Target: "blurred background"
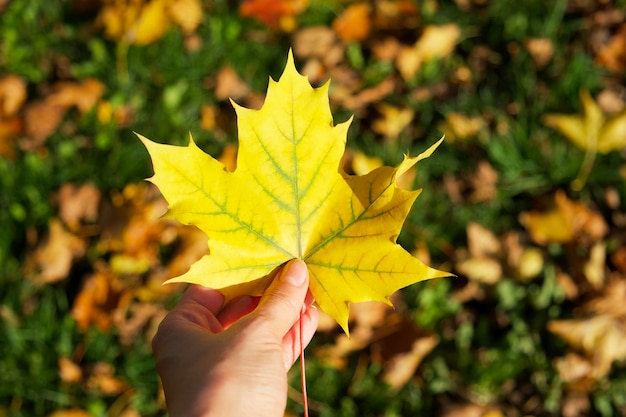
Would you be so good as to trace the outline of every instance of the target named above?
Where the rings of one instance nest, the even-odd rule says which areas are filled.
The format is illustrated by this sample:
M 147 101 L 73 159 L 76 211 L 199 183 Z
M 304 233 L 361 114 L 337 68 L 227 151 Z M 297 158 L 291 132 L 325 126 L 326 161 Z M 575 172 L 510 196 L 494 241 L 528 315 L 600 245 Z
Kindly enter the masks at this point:
M 403 186 L 423 188 L 398 241 L 427 264 L 458 276 L 415 284 L 394 295 L 395 310 L 372 303 L 352 305 L 350 340 L 331 320 L 323 319 L 306 358 L 311 416 L 626 416 L 626 0 L 423 0 L 318 1 L 298 0 L 65 0 L 0 0 L 0 416 L 162 416 L 166 412 L 149 345 L 157 325 L 185 288 L 161 283 L 181 273 L 208 250 L 206 237 L 193 228 L 158 219 L 167 207 L 157 190 L 143 180 L 153 173 L 148 156 L 133 130 L 161 143 L 186 144 L 190 131 L 201 148 L 233 167 L 237 143 L 236 120 L 229 98 L 249 108 L 261 107 L 269 77 L 279 78 L 291 47 L 298 67 L 316 87 L 331 79 L 330 101 L 336 123 L 353 116 L 344 166 L 348 172 L 362 174 L 380 165 L 399 164 L 403 153 L 418 154 L 445 134 L 447 139 L 434 155 L 402 178 Z M 287 416 L 302 414 L 298 367 L 294 367 Z

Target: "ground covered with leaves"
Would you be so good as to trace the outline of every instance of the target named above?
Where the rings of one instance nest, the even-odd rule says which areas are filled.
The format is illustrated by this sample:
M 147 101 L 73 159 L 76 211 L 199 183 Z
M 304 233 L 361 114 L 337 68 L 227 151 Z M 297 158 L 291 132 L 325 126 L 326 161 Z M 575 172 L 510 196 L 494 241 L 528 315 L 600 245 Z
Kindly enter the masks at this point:
M 236 117 L 229 98 L 248 108 L 261 108 L 269 77 L 278 78 L 291 48 L 298 68 L 316 87 L 331 79 L 329 95 L 336 124 L 354 115 L 343 164 L 346 171 L 361 175 L 380 165 L 398 165 L 404 153 L 418 155 L 445 134 L 446 139 L 433 156 L 400 178 L 406 187 L 423 187 L 398 241 L 424 263 L 457 275 L 415 284 L 393 295 L 395 311 L 380 303 L 353 304 L 350 319 L 351 339 L 327 316 L 307 352 L 309 407 L 313 416 L 607 416 L 626 414 L 626 4 L 623 0 L 494 1 L 476 0 L 271 1 L 165 0 L 88 1 L 0 0 L 0 401 L 0 416 L 158 416 L 166 413 L 149 345 L 157 325 L 185 288 L 182 284 L 162 285 L 165 280 L 181 274 L 208 251 L 207 239 L 198 229 L 159 219 L 167 205 L 156 188 L 143 180 L 152 174 L 148 153 L 132 131 L 172 144 L 186 144 L 191 131 L 199 147 L 234 169 L 237 138 Z M 288 415 L 302 413 L 298 371 L 294 367 Z

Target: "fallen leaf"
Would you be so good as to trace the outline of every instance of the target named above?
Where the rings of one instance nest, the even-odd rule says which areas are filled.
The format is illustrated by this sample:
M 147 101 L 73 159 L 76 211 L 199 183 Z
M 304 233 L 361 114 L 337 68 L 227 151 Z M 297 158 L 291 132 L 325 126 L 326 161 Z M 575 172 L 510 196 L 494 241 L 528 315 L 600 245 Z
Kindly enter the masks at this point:
M 603 316 L 608 316 L 626 322 L 626 303 L 624 303 L 626 295 L 626 276 L 619 274 L 611 274 L 608 278 L 606 283 L 602 289 L 601 294 L 593 298 L 583 305 L 582 310 L 586 313 Z
M 115 369 L 112 364 L 104 362 L 99 362 L 94 364 L 88 377 L 86 385 L 87 392 L 92 392 L 101 393 L 105 395 L 117 395 L 128 389 L 128 385 L 121 377 L 115 376 Z
M 470 258 L 457 262 L 456 267 L 457 271 L 461 274 L 468 277 L 470 279 L 481 283 L 493 285 L 501 279 L 502 275 L 502 266 L 498 260 L 486 257 L 481 258 Z
M 397 290 L 420 280 L 450 275 L 426 266 L 395 243 L 405 217 L 419 192 L 396 188 L 396 178 L 432 153 L 441 140 L 417 157 L 408 157 L 396 168 L 382 167 L 364 176 L 343 176 L 340 167 L 349 121 L 333 127 L 328 98 L 328 84 L 315 90 L 296 70 L 291 53 L 285 71 L 278 82 L 271 81 L 265 103 L 259 111 L 234 105 L 238 116 L 239 142 L 237 169 L 231 173 L 220 163 L 200 150 L 191 138 L 187 147 L 158 144 L 139 136 L 151 155 L 155 173 L 150 180 L 157 185 L 169 203 L 168 218 L 195 225 L 210 237 L 210 254 L 194 264 L 188 273 L 169 281 L 195 283 L 218 289 L 256 286 L 258 292 L 266 288 L 278 267 L 293 258 L 305 260 L 310 272 L 310 289 L 320 308 L 334 318 L 347 333 L 350 302 L 379 301 L 390 305 L 389 297 Z
M 65 357 L 59 357 L 57 362 L 59 370 L 59 376 L 62 381 L 71 383 L 76 382 L 80 382 L 82 379 L 82 370 L 80 366 L 71 360 Z
M 80 331 L 86 331 L 90 326 L 94 325 L 102 332 L 108 332 L 113 325 L 113 318 L 111 313 L 119 306 L 122 293 L 125 289 L 123 284 L 106 266 L 99 262 L 96 265 L 96 271 L 87 278 L 82 288 L 74 301 L 71 312 L 71 316 L 76 322 Z
M 53 87 L 54 92 L 45 99 L 50 106 L 58 106 L 67 109 L 75 106 L 83 114 L 88 112 L 94 107 L 105 91 L 105 87 L 100 80 L 89 78 L 81 82 L 62 82 L 56 83 Z
M 438 125 L 439 129 L 443 132 L 447 140 L 453 141 L 463 141 L 475 137 L 483 129 L 485 124 L 482 118 L 478 117 L 472 117 L 456 112 L 447 113 L 445 120 Z
M 608 233 L 608 227 L 602 216 L 586 207 L 583 203 L 570 200 L 563 191 L 559 190 L 555 195 L 555 206 L 550 210 L 543 212 L 534 211 L 521 213 L 519 217 L 520 222 L 528 229 L 533 240 L 538 243 L 544 245 L 550 242 L 563 243 L 570 242 L 584 235 L 588 236 L 593 242 L 597 242 Z
M 429 25 L 425 27 L 420 37 L 415 45 L 416 52 L 421 58 L 425 62 L 443 58 L 451 54 L 455 48 L 461 33 L 459 26 L 453 23 L 441 25 Z
M 384 103 L 377 105 L 377 109 L 382 116 L 372 122 L 372 130 L 388 138 L 392 141 L 396 141 L 400 135 L 410 124 L 413 120 L 414 116 L 414 111 L 409 108 L 400 108 Z
M 543 123 L 557 130 L 578 147 L 593 153 L 598 152 L 604 154 L 626 147 L 626 110 L 616 115 L 610 117 L 606 116 L 587 91 L 581 90 L 580 97 L 583 108 L 583 113 L 579 115 L 553 114 L 548 114 L 543 117 Z
M 396 59 L 396 66 L 405 80 L 411 79 L 419 70 L 422 64 L 437 59 L 441 59 L 447 56 L 453 52 L 455 48 L 461 33 L 458 25 L 451 23 L 443 25 L 430 25 L 425 27 L 421 35 L 413 47 L 402 47 Z
M 593 288 L 600 289 L 604 285 L 605 277 L 606 247 L 606 243 L 602 242 L 595 243 L 590 251 L 590 256 L 588 260 L 584 265 L 583 272 L 587 280 Z
M 230 98 L 234 100 L 238 100 L 246 96 L 250 91 L 246 83 L 241 80 L 241 79 L 232 67 L 227 66 L 220 69 L 217 75 L 216 79 L 215 96 L 220 100 L 225 100 Z
M 466 227 L 467 233 L 468 249 L 471 256 L 475 258 L 486 257 L 495 257 L 499 255 L 501 251 L 501 244 L 497 237 L 493 233 L 492 231 L 481 225 L 478 223 L 472 222 Z
M 29 255 L 24 266 L 25 275 L 30 277 L 36 284 L 48 284 L 57 282 L 67 278 L 74 261 L 84 255 L 87 246 L 85 241 L 65 229 L 61 222 L 57 219 L 52 219 L 49 223 L 49 228 L 47 237 L 32 254 Z
M 306 10 L 309 0 L 245 0 L 240 6 L 239 11 L 242 17 L 254 17 L 260 22 L 265 24 L 275 29 L 281 29 L 288 32 L 295 30 L 295 17 Z
M 294 39 L 293 44 L 294 52 L 297 56 L 306 58 L 311 57 L 324 57 L 337 43 L 337 37 L 333 30 L 325 26 L 313 26 L 311 27 L 307 27 L 297 31 L 294 35 Z
M 101 195 L 100 191 L 93 184 L 85 184 L 78 186 L 70 183 L 66 183 L 61 187 L 56 196 L 59 208 L 59 217 L 71 231 L 76 232 L 80 230 L 81 226 L 85 223 L 95 223 L 98 218 Z
M 145 334 L 145 330 L 153 323 L 158 323 L 167 315 L 167 310 L 161 305 L 149 303 L 134 303 L 127 309 L 119 309 L 114 312 L 113 316 L 115 325 L 119 335 L 119 339 L 122 346 L 130 346 L 137 341 L 138 335 Z
M 378 157 L 371 157 L 366 155 L 362 152 L 354 152 L 352 156 L 351 168 L 353 173 L 357 175 L 365 175 L 378 168 L 384 165 L 383 161 Z
M 106 36 L 119 42 L 138 45 L 144 45 L 155 42 L 164 36 L 174 23 L 179 26 L 186 35 L 193 33 L 202 20 L 202 6 L 198 0 L 153 0 L 149 1 L 141 0 L 105 0 L 97 18 L 97 23 L 104 28 Z
M 537 68 L 541 69 L 547 66 L 547 65 L 551 60 L 554 54 L 554 46 L 551 40 L 547 38 L 530 38 L 525 41 L 525 46 L 532 57 L 534 61 Z
M 168 11 L 172 21 L 178 25 L 186 35 L 194 32 L 201 23 L 203 16 L 202 6 L 199 0 L 173 0 L 168 6 Z
M 17 117 L 11 117 L 13 118 L 4 119 L 0 118 L 0 157 L 3 157 L 11 159 L 16 156 L 15 149 L 15 141 L 23 130 L 23 123 L 21 118 Z
M 24 128 L 29 140 L 22 142 L 21 146 L 26 150 L 34 150 L 40 148 L 51 134 L 55 132 L 63 119 L 67 109 L 58 105 L 54 105 L 44 100 L 40 100 L 31 103 L 25 108 L 24 119 Z
M 370 4 L 363 2 L 359 2 L 348 6 L 332 23 L 332 28 L 345 43 L 356 41 L 361 41 L 367 38 L 371 29 L 371 21 L 370 16 L 371 12 L 371 8 Z
M 0 78 L 0 120 L 7 117 L 15 116 L 22 107 L 27 97 L 26 84 L 23 79 L 15 75 L 8 75 Z
M 433 335 L 418 338 L 413 343 L 409 351 L 394 356 L 386 365 L 381 379 L 390 386 L 396 392 L 404 386 L 414 375 L 418 367 L 426 356 L 436 347 L 439 342 L 438 336 Z
M 563 339 L 573 347 L 583 352 L 592 365 L 589 376 L 595 379 L 603 378 L 608 374 L 614 361 L 626 359 L 626 329 L 623 322 L 612 317 L 601 315 L 598 315 L 584 319 L 554 320 L 547 323 L 548 330 Z
M 344 85 L 339 85 L 331 91 L 331 99 L 345 108 L 349 110 L 355 110 L 360 109 L 372 103 L 381 101 L 382 100 L 393 92 L 397 82 L 391 77 L 389 77 L 373 87 L 356 92 Z
M 609 70 L 615 73 L 623 73 L 626 69 L 626 24 L 622 24 L 621 28 L 613 36 L 608 42 L 601 47 L 595 59 L 597 63 L 604 66 Z
M 491 165 L 488 161 L 483 160 L 478 163 L 475 173 L 470 179 L 470 183 L 473 190 L 469 198 L 469 202 L 476 203 L 490 201 L 496 198 L 498 194 L 498 186 L 499 174 Z

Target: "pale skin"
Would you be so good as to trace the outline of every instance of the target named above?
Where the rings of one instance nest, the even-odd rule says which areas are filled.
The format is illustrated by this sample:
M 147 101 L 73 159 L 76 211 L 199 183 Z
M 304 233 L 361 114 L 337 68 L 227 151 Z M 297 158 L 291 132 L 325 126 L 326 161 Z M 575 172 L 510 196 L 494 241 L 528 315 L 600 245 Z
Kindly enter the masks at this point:
M 261 299 L 245 296 L 224 305 L 224 298 L 218 291 L 198 286 L 191 286 L 174 309 L 164 318 L 152 343 L 158 371 L 162 381 L 170 417 L 224 417 L 252 415 L 263 417 L 283 417 L 286 406 L 288 382 L 287 373 L 300 354 L 300 320 L 302 320 L 302 343 L 308 345 L 317 327 L 319 316 L 317 311 L 312 305 L 313 299 L 308 291 L 309 277 L 306 266 L 302 261 L 294 260 L 287 263 Z

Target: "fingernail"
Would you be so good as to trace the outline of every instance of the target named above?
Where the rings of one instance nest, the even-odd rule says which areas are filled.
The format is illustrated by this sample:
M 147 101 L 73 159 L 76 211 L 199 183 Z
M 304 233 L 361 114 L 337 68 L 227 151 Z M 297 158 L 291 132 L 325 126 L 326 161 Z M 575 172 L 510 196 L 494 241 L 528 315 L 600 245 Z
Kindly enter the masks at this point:
M 285 270 L 282 275 L 282 280 L 290 284 L 298 287 L 302 285 L 305 281 L 307 277 L 308 271 L 306 265 L 303 261 L 299 260 L 294 260 L 287 265 Z

